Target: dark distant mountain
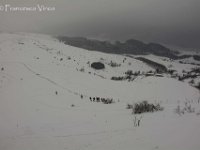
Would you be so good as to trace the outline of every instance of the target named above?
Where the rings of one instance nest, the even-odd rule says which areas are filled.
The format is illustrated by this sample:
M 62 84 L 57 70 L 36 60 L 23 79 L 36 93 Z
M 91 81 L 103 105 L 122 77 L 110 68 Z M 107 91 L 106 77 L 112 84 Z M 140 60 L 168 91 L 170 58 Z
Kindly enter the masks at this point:
M 156 43 L 149 43 L 147 44 L 141 41 L 133 39 L 130 39 L 124 42 L 116 41 L 114 44 L 108 41 L 105 41 L 93 40 L 82 37 L 72 37 L 62 36 L 58 36 L 57 38 L 65 43 L 65 44 L 81 48 L 93 51 L 98 51 L 106 53 L 123 54 L 143 55 L 152 54 L 159 56 L 162 56 L 167 57 L 173 59 L 181 59 L 185 58 L 192 57 L 192 55 L 185 55 L 177 56 L 178 52 L 170 50 L 170 49 L 160 44 Z

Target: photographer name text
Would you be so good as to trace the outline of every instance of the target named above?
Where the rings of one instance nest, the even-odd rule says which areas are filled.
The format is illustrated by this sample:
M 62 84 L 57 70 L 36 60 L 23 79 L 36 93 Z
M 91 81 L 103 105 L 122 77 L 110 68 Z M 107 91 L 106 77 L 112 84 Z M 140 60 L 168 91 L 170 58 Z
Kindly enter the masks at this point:
M 57 9 L 54 7 L 50 6 L 46 6 L 42 4 L 38 4 L 34 6 L 13 6 L 9 4 L 4 4 L 6 5 L 0 5 L 0 13 L 1 11 L 4 12 L 47 12 L 54 11 Z

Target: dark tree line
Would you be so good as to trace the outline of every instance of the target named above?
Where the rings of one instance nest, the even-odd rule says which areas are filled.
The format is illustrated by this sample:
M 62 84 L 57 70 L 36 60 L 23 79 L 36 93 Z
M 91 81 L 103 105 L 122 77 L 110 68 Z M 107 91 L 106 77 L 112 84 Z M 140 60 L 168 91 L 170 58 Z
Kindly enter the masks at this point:
M 180 53 L 176 51 L 174 51 L 160 44 L 156 43 L 145 43 L 138 40 L 132 39 L 130 39 L 124 42 L 117 41 L 114 43 L 108 42 L 110 41 L 105 41 L 93 40 L 82 37 L 72 37 L 62 36 L 58 36 L 57 38 L 65 43 L 65 44 L 77 47 L 82 48 L 93 51 L 98 51 L 107 53 L 120 54 L 128 54 L 141 55 L 154 54 L 154 55 L 167 57 L 173 59 L 181 59 L 188 58 L 193 56 L 195 60 L 200 60 L 200 56 L 196 55 L 176 55 Z

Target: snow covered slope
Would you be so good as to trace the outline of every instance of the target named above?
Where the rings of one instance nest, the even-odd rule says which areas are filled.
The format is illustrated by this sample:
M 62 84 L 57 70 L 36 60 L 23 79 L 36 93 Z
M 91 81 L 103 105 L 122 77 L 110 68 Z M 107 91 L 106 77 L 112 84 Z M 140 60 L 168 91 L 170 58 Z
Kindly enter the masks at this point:
M 18 34 L 6 34 L 2 33 L 0 36 L 0 140 L 0 150 L 42 150 L 46 149 L 51 150 L 59 149 L 60 150 L 91 150 L 103 150 L 107 149 L 112 150 L 131 149 L 159 149 L 166 150 L 170 149 L 183 150 L 198 150 L 200 146 L 199 140 L 200 136 L 200 114 L 199 91 L 185 82 L 181 82 L 166 75 L 163 77 L 149 76 L 141 75 L 129 83 L 127 80 L 119 81 L 109 79 L 114 76 L 123 76 L 127 70 L 146 72 L 154 69 L 141 61 L 136 59 L 120 55 L 114 55 L 88 51 L 66 45 L 47 35 L 29 34 L 22 33 Z M 133 115 L 131 110 L 126 109 L 127 104 L 133 104 L 144 99 L 152 103 L 159 103 L 164 107 L 163 111 L 152 113 L 148 113 L 137 115 Z M 104 104 L 100 102 L 91 102 L 90 97 L 113 98 L 114 103 L 110 104 Z M 193 111 L 189 113 L 175 113 L 174 110 L 179 106 L 184 110 L 186 102 L 191 105 Z M 105 69 L 101 70 L 96 70 L 90 67 L 92 62 L 101 62 L 105 64 Z M 187 70 L 188 65 L 179 64 L 178 62 L 173 62 L 173 66 L 180 72 L 184 69 Z M 153 56 L 144 56 L 149 59 L 163 63 L 167 66 L 167 63 L 161 58 Z M 134 126 L 134 119 L 140 119 L 141 121 L 139 128 Z M 111 63 L 121 64 L 113 67 Z

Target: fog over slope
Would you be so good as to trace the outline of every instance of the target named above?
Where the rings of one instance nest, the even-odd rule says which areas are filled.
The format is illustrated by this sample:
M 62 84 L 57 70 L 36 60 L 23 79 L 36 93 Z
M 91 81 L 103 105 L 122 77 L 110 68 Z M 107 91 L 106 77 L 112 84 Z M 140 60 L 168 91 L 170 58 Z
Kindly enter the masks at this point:
M 27 32 L 50 33 L 59 35 L 80 36 L 105 40 L 109 40 L 113 41 L 117 40 L 124 41 L 131 38 L 141 40 L 148 43 L 153 42 L 174 46 L 195 49 L 199 50 L 200 46 L 199 42 L 200 36 L 200 32 L 199 28 L 200 24 L 199 16 L 200 12 L 199 8 L 200 4 L 200 0 L 169 0 L 165 1 L 157 0 L 103 0 L 100 1 L 96 0 L 61 0 L 57 1 L 49 0 L 19 0 L 15 1 L 11 0 L 5 0 L 0 2 L 0 5 L 9 4 L 14 7 L 19 6 L 35 6 L 38 4 L 56 8 L 56 10 L 52 12 L 4 12 L 0 11 L 0 18 L 1 22 L 0 27 L 0 31 Z

